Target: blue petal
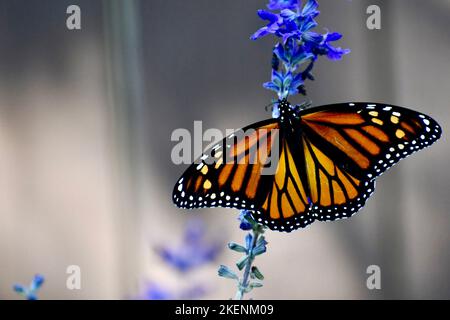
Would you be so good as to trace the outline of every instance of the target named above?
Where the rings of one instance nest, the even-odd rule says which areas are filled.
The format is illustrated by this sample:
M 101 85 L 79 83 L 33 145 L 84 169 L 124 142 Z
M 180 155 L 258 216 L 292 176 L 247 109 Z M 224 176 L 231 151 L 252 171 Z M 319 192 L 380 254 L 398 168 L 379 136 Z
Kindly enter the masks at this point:
M 38 300 L 37 295 L 35 293 L 31 293 L 27 295 L 26 298 L 28 300 Z
M 318 4 L 316 0 L 308 0 L 302 10 L 302 16 L 312 15 L 316 15 L 318 14 L 317 7 L 318 9 Z
M 271 90 L 277 92 L 278 92 L 280 88 L 276 85 L 272 83 L 274 82 L 267 82 L 263 84 L 263 87 L 269 90 Z
M 327 57 L 331 60 L 339 60 L 341 59 L 343 55 L 349 54 L 351 52 L 350 49 L 346 49 L 331 47 L 333 46 L 328 46 L 328 50 Z
M 292 21 L 285 21 L 284 23 L 285 27 L 284 31 L 287 32 L 296 32 L 300 31 L 298 26 L 296 22 Z
M 325 42 L 336 41 L 341 39 L 342 37 L 342 35 L 336 32 L 332 33 L 328 33 L 325 37 Z
M 272 23 L 274 23 L 279 22 L 280 18 L 279 15 L 273 13 L 265 10 L 258 10 L 257 13 L 260 18 L 264 20 L 268 20 Z
M 40 288 L 44 282 L 45 278 L 42 275 L 36 274 L 31 284 L 30 289 L 32 291 L 34 291 Z
M 298 87 L 303 84 L 303 80 L 301 72 L 300 74 L 297 74 L 293 79 L 291 83 L 291 89 L 293 89 L 297 90 Z
M 264 237 L 264 236 L 261 236 L 258 240 L 252 253 L 256 256 L 266 252 L 267 249 L 266 244 L 267 246 L 267 242 Z
M 299 17 L 298 13 L 295 12 L 289 9 L 285 9 L 280 12 L 280 16 L 285 20 L 283 21 L 292 21 Z
M 251 40 L 256 40 L 268 34 L 269 34 L 268 28 L 266 27 L 264 27 L 262 28 L 257 31 L 251 36 Z
M 312 42 L 318 44 L 322 42 L 323 41 L 323 37 L 322 35 L 315 32 L 312 32 L 311 31 L 303 33 L 302 38 L 305 42 Z
M 283 87 L 284 89 L 289 88 L 290 85 L 293 79 L 293 76 L 291 72 L 287 72 L 283 80 Z
M 26 290 L 25 289 L 22 285 L 16 284 L 13 286 L 13 290 L 17 293 L 21 294 L 25 293 Z
M 302 24 L 300 28 L 300 31 L 303 32 L 309 31 L 311 29 L 315 28 L 317 25 L 317 23 L 312 17 L 308 16 L 302 22 Z
M 274 70 L 272 70 L 272 82 L 277 85 L 279 86 L 282 85 L 284 77 L 284 75 L 280 72 L 278 72 Z
M 237 280 L 239 279 L 237 275 L 230 269 L 226 266 L 224 265 L 220 265 L 218 272 L 218 275 L 222 277 L 230 279 Z
M 295 9 L 299 7 L 299 1 L 297 0 L 270 0 L 269 4 L 267 5 L 268 9 L 272 10 L 291 9 Z
M 246 247 L 247 249 L 251 249 L 253 237 L 252 234 L 248 233 L 245 238 Z
M 282 37 L 283 41 L 283 43 L 287 43 L 290 39 L 299 39 L 301 35 L 301 31 L 300 33 L 297 29 L 296 31 L 285 33 L 280 33 Z
M 309 60 L 311 60 L 315 57 L 314 56 L 312 53 L 306 52 L 299 52 L 294 56 L 292 60 L 292 64 L 299 65 L 300 65 Z
M 284 46 L 279 43 L 275 46 L 273 53 L 274 52 L 277 57 L 286 64 L 290 63 L 290 58 L 289 58 L 287 53 L 284 48 Z

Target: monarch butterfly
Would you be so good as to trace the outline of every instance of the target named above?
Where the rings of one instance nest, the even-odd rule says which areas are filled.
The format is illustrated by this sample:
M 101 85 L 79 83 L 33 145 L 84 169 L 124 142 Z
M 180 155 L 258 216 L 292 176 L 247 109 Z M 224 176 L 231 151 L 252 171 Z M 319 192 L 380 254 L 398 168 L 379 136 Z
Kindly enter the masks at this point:
M 179 207 L 189 209 L 203 207 L 229 207 L 249 210 L 255 220 L 273 230 L 288 232 L 305 227 L 315 221 L 330 221 L 350 217 L 360 210 L 374 191 L 376 178 L 397 162 L 415 152 L 430 145 L 441 137 L 441 129 L 437 122 L 425 115 L 402 107 L 384 105 L 373 103 L 347 103 L 297 110 L 286 99 L 278 102 L 280 118 L 262 121 L 243 128 L 244 133 L 251 129 L 251 134 L 238 138 L 233 134 L 205 152 L 198 162 L 191 165 L 174 186 L 173 201 Z M 271 175 L 261 174 L 266 165 L 267 157 L 277 153 L 276 171 Z M 259 155 L 262 150 L 267 151 L 265 156 Z

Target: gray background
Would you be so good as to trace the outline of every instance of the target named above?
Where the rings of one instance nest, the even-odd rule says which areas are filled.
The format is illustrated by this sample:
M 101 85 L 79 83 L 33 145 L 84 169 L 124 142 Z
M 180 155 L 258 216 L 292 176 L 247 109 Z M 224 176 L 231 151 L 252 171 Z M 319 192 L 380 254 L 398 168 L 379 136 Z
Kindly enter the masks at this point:
M 156 279 L 172 289 L 199 282 L 207 283 L 211 291 L 205 298 L 228 298 L 234 295 L 234 283 L 216 277 L 216 264 L 232 264 L 239 257 L 225 250 L 216 263 L 201 269 L 187 279 L 167 269 L 151 249 L 157 245 L 176 242 L 190 216 L 171 205 L 171 192 L 174 183 L 185 167 L 172 165 L 170 135 L 175 128 L 192 129 L 194 120 L 203 120 L 203 128 L 237 128 L 269 117 L 264 107 L 274 95 L 260 86 L 269 79 L 272 38 L 251 42 L 248 37 L 263 24 L 256 15 L 256 10 L 265 6 L 264 0 L 86 1 L 13 0 L 0 2 L 0 299 L 16 298 L 10 287 L 15 282 L 26 283 L 38 271 L 48 279 L 39 297 L 77 299 L 84 298 L 117 299 L 135 297 L 146 280 Z M 450 273 L 449 153 L 446 132 L 450 119 L 448 112 L 450 85 L 450 0 L 410 0 L 382 1 L 320 0 L 320 26 L 345 34 L 339 44 L 353 51 L 339 63 L 322 60 L 315 67 L 316 82 L 307 83 L 308 95 L 315 105 L 347 101 L 373 101 L 405 106 L 431 115 L 442 125 L 445 135 L 436 145 L 407 159 L 379 179 L 376 192 L 363 211 L 349 220 L 330 223 L 315 223 L 310 227 L 290 234 L 268 233 L 268 253 L 257 260 L 266 277 L 265 286 L 251 294 L 255 299 L 370 298 L 450 298 Z M 191 213 L 205 220 L 212 238 L 240 241 L 245 234 L 237 228 L 237 210 L 207 209 Z M 82 31 L 68 31 L 65 26 L 66 7 L 77 3 L 82 9 Z M 371 4 L 380 5 L 382 12 L 382 30 L 372 32 L 366 28 L 366 7 Z M 66 267 L 72 264 L 80 265 L 82 272 L 82 291 L 66 290 Z M 369 291 L 366 287 L 366 267 L 373 264 L 380 265 L 382 274 L 382 290 Z

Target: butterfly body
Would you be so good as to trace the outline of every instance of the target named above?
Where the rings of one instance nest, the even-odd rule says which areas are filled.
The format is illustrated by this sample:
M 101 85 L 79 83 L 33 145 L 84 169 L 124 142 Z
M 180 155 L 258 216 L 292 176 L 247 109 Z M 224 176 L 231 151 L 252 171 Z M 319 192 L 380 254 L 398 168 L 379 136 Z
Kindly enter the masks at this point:
M 315 221 L 330 221 L 350 217 L 362 208 L 375 189 L 375 179 L 400 160 L 418 150 L 430 145 L 440 137 L 441 129 L 435 121 L 427 116 L 405 108 L 371 103 L 349 103 L 324 106 L 296 111 L 285 99 L 278 103 L 280 118 L 266 120 L 243 128 L 244 135 L 232 135 L 204 153 L 200 160 L 190 166 L 176 184 L 173 193 L 173 201 L 178 207 L 190 209 L 201 207 L 227 207 L 250 210 L 255 220 L 274 230 L 287 232 L 304 227 Z

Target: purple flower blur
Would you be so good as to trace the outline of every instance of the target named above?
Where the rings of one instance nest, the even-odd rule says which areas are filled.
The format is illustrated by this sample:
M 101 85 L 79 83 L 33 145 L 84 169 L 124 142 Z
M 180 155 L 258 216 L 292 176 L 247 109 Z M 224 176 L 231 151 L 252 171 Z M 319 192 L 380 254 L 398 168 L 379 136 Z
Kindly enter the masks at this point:
M 205 228 L 202 222 L 198 220 L 191 220 L 188 224 L 185 230 L 182 243 L 177 246 L 169 247 L 161 247 L 157 249 L 157 252 L 166 263 L 180 272 L 185 272 L 211 262 L 215 260 L 222 250 L 222 246 L 221 242 L 217 241 L 210 242 L 205 240 Z

